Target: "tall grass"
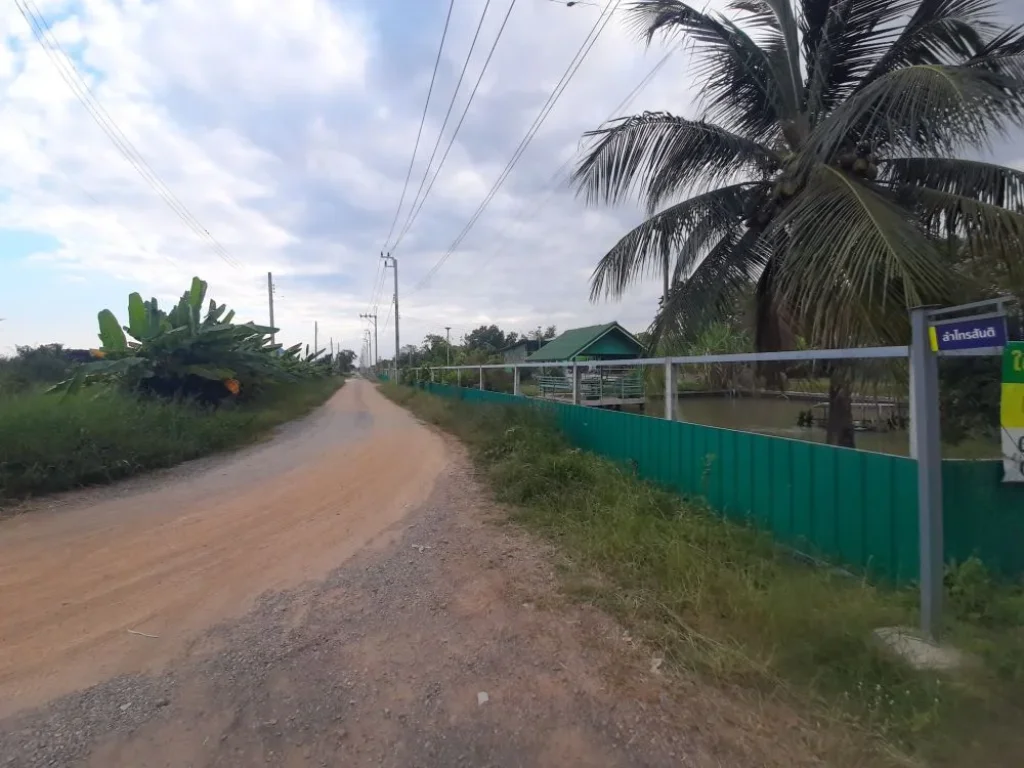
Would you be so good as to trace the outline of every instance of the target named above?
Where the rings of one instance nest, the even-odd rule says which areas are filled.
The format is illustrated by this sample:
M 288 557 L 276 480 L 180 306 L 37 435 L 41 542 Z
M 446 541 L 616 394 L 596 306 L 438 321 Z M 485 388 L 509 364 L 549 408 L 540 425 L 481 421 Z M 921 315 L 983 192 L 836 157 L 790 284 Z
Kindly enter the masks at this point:
M 148 470 L 160 468 L 251 442 L 281 423 L 304 414 L 325 401 L 340 386 L 342 379 L 331 376 L 274 387 L 246 404 L 212 410 L 194 404 L 136 397 L 118 390 L 88 390 L 66 398 L 40 393 L 28 393 L 0 399 L 0 504 L 17 499 L 89 485 L 107 483 Z
M 807 712 L 808 722 L 831 723 L 854 734 L 871 756 L 865 764 L 885 763 L 893 752 L 923 759 L 932 765 L 1018 765 L 1024 750 L 1024 597 L 1019 586 L 997 585 L 974 559 L 949 572 L 948 636 L 975 661 L 953 675 L 917 671 L 884 651 L 871 639 L 874 628 L 916 625 L 916 592 L 878 586 L 835 569 L 799 563 L 765 533 L 722 520 L 697 499 L 685 499 L 640 480 L 627 468 L 571 447 L 547 420 L 525 408 L 471 405 L 385 384 L 385 394 L 463 439 L 484 469 L 498 499 L 510 505 L 514 519 L 556 541 L 569 560 L 567 583 L 582 597 L 607 608 L 664 653 L 667 661 L 698 671 L 715 684 L 738 686 L 759 696 L 781 696 Z

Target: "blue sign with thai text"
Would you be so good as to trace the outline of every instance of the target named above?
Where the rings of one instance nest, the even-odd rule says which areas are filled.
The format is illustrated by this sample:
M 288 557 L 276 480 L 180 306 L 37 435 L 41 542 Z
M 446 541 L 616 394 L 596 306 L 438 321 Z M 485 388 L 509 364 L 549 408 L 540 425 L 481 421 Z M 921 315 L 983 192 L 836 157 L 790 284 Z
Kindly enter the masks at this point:
M 973 320 L 968 318 L 931 327 L 929 332 L 932 350 L 937 351 L 1000 347 L 1006 346 L 1007 335 L 1005 317 L 989 317 L 989 318 Z

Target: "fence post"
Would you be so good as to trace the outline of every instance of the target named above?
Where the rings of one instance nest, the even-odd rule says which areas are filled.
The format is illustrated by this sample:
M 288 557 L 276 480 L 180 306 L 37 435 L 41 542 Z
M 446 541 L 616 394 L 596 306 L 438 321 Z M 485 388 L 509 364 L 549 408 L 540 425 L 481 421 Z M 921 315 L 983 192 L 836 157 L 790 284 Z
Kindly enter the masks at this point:
M 910 402 L 912 441 L 917 451 L 921 631 L 930 638 L 937 639 L 940 628 L 943 584 L 943 527 L 941 445 L 937 355 L 930 349 L 928 307 L 919 307 L 911 310 L 912 340 L 910 351 L 911 380 L 913 384 Z
M 430 368 L 430 382 L 433 384 L 435 381 L 435 372 L 433 368 Z
M 572 401 L 574 405 L 579 405 L 581 401 L 581 391 L 580 369 L 576 362 L 573 360 L 572 369 Z
M 513 366 L 513 393 L 516 397 L 521 395 L 521 375 L 519 366 Z
M 484 375 L 484 370 L 482 366 L 479 369 L 479 390 L 485 390 Z
M 461 368 L 457 370 L 457 387 L 461 389 L 461 377 L 462 373 Z
M 665 419 L 671 421 L 675 421 L 675 416 L 677 400 L 677 389 L 676 368 L 671 359 L 667 359 L 665 363 L 665 381 L 664 385 L 665 403 Z

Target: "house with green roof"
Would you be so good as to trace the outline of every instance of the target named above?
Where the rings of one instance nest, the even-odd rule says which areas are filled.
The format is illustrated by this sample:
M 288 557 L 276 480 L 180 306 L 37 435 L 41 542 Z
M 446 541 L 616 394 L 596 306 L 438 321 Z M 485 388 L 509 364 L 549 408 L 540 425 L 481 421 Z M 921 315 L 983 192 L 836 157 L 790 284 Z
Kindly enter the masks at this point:
M 642 343 L 615 321 L 610 323 L 568 330 L 550 341 L 527 358 L 527 363 L 551 363 L 553 368 L 562 369 L 560 374 L 536 376 L 540 397 L 578 403 L 589 406 L 619 408 L 626 406 L 636 406 L 643 410 L 645 400 L 643 376 L 641 368 L 626 366 L 585 366 L 587 362 L 637 359 L 644 357 L 645 349 Z M 566 363 L 581 363 L 585 365 L 570 367 Z M 578 376 L 575 387 L 573 377 Z
M 527 357 L 526 361 L 531 363 L 546 362 L 556 363 L 569 361 L 578 362 L 601 360 L 619 360 L 642 358 L 645 352 L 643 344 L 617 322 L 610 323 L 567 330 Z

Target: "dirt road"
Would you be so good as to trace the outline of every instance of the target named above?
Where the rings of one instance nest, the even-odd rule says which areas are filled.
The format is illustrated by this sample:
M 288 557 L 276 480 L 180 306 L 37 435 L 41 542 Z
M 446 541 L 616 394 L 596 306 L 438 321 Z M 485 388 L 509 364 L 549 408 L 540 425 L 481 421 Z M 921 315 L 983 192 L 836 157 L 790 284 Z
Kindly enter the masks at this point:
M 286 588 L 326 574 L 427 498 L 446 458 L 442 441 L 373 393 L 365 382 L 353 382 L 310 418 L 291 426 L 270 442 L 223 459 L 204 462 L 111 491 L 107 489 L 42 510 L 33 510 L 0 524 L 0 715 L 126 672 L 153 669 L 182 652 L 198 632 L 227 617 L 243 615 L 264 590 Z
M 316 413 L 252 449 L 119 486 L 68 496 L 0 523 L 0 765 L 25 766 L 454 766 L 799 765 L 809 758 L 800 750 L 765 746 L 775 738 L 728 725 L 743 716 L 724 698 L 702 694 L 697 707 L 650 669 L 650 652 L 635 649 L 619 627 L 595 610 L 570 606 L 558 596 L 551 552 L 519 531 L 494 524 L 501 519 L 477 484 L 462 450 L 382 398 L 368 382 L 352 381 Z

